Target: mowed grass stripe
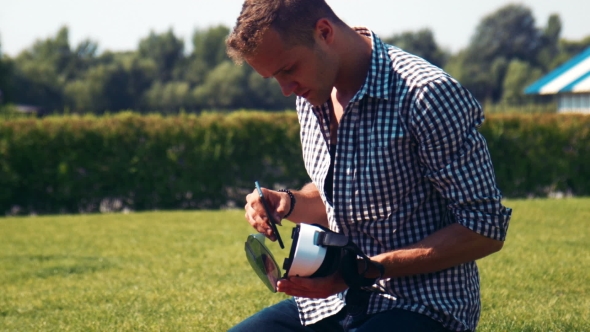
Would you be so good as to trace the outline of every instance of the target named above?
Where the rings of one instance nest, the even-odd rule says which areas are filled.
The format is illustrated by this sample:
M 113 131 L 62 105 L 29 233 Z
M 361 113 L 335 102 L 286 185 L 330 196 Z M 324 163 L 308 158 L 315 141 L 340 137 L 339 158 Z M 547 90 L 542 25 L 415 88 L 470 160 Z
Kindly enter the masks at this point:
M 511 201 L 506 203 L 515 210 L 503 250 L 479 262 L 482 286 L 482 314 L 478 331 L 590 331 L 590 198 L 576 198 L 575 199 L 553 200 L 544 199 Z
M 13 218 L 0 219 L 0 330 L 82 331 L 94 330 L 107 331 L 141 330 L 158 331 L 221 331 L 254 311 L 279 300 L 281 296 L 270 296 L 250 270 L 243 252 L 243 243 L 250 230 L 241 211 L 223 211 L 219 212 L 157 212 L 151 213 Z
M 0 331 L 222 331 L 262 308 L 286 298 L 280 294 L 271 294 L 251 271 L 243 252 L 244 239 L 253 231 L 245 221 L 241 210 L 228 211 L 148 212 L 148 213 L 0 218 Z M 590 285 L 589 281 L 590 261 L 590 198 L 561 200 L 513 200 L 506 203 L 515 209 L 507 241 L 502 251 L 479 262 L 482 282 L 482 315 L 478 331 L 590 331 Z M 280 264 L 287 253 L 272 242 L 271 248 Z M 279 228 L 288 248 L 291 224 Z

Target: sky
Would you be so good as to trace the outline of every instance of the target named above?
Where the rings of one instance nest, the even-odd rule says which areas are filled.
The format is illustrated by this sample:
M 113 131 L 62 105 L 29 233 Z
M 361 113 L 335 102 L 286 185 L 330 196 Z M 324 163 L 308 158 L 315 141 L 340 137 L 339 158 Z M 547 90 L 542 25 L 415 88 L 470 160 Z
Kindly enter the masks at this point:
M 99 43 L 99 52 L 108 50 L 115 51 L 136 50 L 140 40 L 152 31 L 160 33 L 172 28 L 176 36 L 184 39 L 186 48 L 190 49 L 190 40 L 195 29 L 204 29 L 221 24 L 232 28 L 241 9 L 242 0 L 29 0 L 0 0 L 0 40 L 2 52 L 11 57 L 32 46 L 36 40 L 54 36 L 61 26 L 69 26 L 70 45 L 74 47 L 81 41 L 88 38 Z M 562 38 L 578 40 L 590 34 L 590 24 L 588 20 L 588 0 L 528 0 L 520 1 L 498 0 L 418 0 L 410 1 L 388 0 L 327 0 L 338 16 L 350 25 L 362 25 L 370 28 L 384 38 L 400 32 L 431 28 L 438 44 L 451 52 L 455 52 L 467 46 L 482 18 L 509 3 L 521 3 L 531 8 L 538 27 L 544 27 L 550 14 L 558 13 L 562 21 Z

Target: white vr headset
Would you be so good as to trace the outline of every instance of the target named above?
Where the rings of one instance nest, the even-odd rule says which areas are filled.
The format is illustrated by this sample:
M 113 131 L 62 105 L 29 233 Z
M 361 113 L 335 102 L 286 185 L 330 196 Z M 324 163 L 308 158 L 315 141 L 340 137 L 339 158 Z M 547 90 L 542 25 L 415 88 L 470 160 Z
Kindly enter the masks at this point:
M 373 285 L 379 278 L 366 278 L 365 274 L 372 265 L 383 275 L 384 270 L 382 265 L 369 259 L 346 235 L 333 232 L 321 226 L 301 223 L 294 228 L 292 234 L 292 242 L 289 257 L 284 259 L 283 268 L 285 272 L 282 277 L 286 278 L 294 276 L 311 278 L 328 276 L 338 271 L 348 286 L 357 289 Z M 253 269 L 262 281 L 272 292 L 276 292 L 277 283 L 281 276 L 281 270 L 269 249 L 264 244 L 265 237 L 262 233 L 248 236 L 245 246 L 246 256 Z
M 338 271 L 350 289 L 358 289 L 372 285 L 384 275 L 384 268 L 381 264 L 372 261 L 345 235 L 334 232 L 321 226 L 301 223 L 294 228 L 291 236 L 292 242 L 289 257 L 285 259 L 283 266 L 285 271 L 283 278 L 296 276 L 301 277 L 326 277 Z M 277 283 L 281 276 L 280 268 L 269 249 L 264 244 L 265 238 L 263 234 L 253 234 L 248 237 L 244 247 L 248 261 L 261 280 L 272 292 L 276 292 Z M 256 187 L 271 227 L 278 240 L 280 247 L 285 248 L 267 203 L 257 180 Z M 381 273 L 379 278 L 366 278 L 365 274 L 372 265 Z

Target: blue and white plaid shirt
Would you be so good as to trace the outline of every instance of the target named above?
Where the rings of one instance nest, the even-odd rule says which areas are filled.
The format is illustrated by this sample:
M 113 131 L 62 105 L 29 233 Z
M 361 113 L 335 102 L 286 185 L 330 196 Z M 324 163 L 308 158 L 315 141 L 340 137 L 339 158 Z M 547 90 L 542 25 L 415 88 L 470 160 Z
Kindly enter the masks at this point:
M 346 108 L 338 129 L 334 166 L 333 191 L 333 206 L 326 201 L 324 184 L 330 165 L 330 120 L 328 103 L 316 108 L 302 98 L 296 99 L 305 167 L 326 205 L 330 227 L 334 231 L 347 234 L 369 257 L 413 244 L 452 223 L 458 223 L 484 236 L 504 241 L 512 210 L 502 206 L 500 192 L 496 186 L 493 168 L 485 139 L 477 132 L 484 119 L 481 107 L 468 91 L 446 73 L 420 58 L 385 44 L 366 28 L 356 28 L 358 33 L 372 39 L 372 55 L 370 69 L 364 83 Z M 429 316 L 451 330 L 475 330 L 480 314 L 479 274 L 475 262 L 469 262 L 440 272 L 380 280 L 380 284 L 388 293 L 372 293 L 368 308 L 369 314 L 395 308 L 401 308 Z M 345 304 L 341 293 L 325 299 L 296 298 L 302 323 L 308 325 L 337 313 Z

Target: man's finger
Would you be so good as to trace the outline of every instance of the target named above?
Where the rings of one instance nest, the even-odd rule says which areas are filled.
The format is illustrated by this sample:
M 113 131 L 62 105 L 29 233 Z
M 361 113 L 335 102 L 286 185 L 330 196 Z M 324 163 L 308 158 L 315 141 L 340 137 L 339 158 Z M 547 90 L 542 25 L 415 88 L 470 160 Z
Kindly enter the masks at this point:
M 291 277 L 285 281 L 287 281 L 295 287 L 309 289 L 314 289 L 321 288 L 325 287 L 325 278 L 311 278 L 295 277 Z
M 311 289 L 299 287 L 295 284 L 280 280 L 277 286 L 277 291 L 282 292 L 288 295 L 293 296 L 311 298 L 325 298 L 332 295 L 329 290 L 325 287 L 323 288 Z

